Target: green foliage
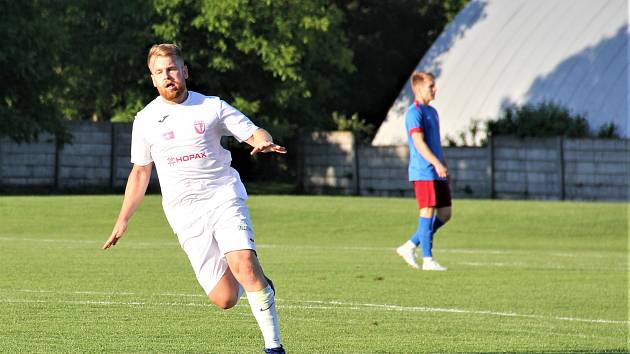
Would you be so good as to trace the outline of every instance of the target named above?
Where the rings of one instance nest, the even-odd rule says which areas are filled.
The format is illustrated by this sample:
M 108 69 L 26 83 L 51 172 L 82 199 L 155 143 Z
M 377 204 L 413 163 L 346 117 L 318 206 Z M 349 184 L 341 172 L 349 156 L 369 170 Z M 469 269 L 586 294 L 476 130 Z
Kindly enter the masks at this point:
M 476 119 L 472 119 L 467 130 L 461 131 L 456 138 L 452 136 L 447 134 L 445 138 L 446 145 L 451 147 L 462 146 L 485 146 L 487 142 L 486 138 L 482 137 L 483 133 L 483 124 L 481 120 Z
M 603 139 L 617 139 L 621 138 L 619 133 L 618 128 L 614 123 L 610 122 L 604 124 L 597 129 L 596 137 Z
M 375 128 L 373 124 L 367 123 L 364 119 L 360 119 L 357 113 L 353 114 L 349 119 L 346 115 L 341 114 L 337 112 L 332 112 L 332 119 L 336 126 L 336 130 L 343 131 L 351 131 L 358 139 L 367 143 L 370 140 L 374 133 Z
M 332 109 L 349 114 L 356 112 L 368 122 L 377 126 L 382 122 L 400 90 L 406 83 L 412 71 L 448 23 L 466 4 L 469 0 L 445 0 L 441 1 L 411 0 L 383 1 L 340 0 L 336 2 L 345 14 L 343 28 L 348 38 L 348 45 L 354 54 L 353 63 L 357 70 L 345 76 L 342 86 L 334 87 L 338 106 Z
M 42 132 L 53 133 L 64 139 L 63 119 L 126 122 L 132 121 L 136 112 L 156 95 L 146 69 L 146 52 L 153 43 L 176 42 L 182 46 L 190 73 L 189 88 L 206 94 L 220 96 L 248 114 L 259 124 L 273 124 L 275 137 L 294 136 L 302 130 L 333 129 L 332 112 L 357 113 L 371 124 L 379 124 L 395 96 L 420 57 L 466 0 L 429 1 L 409 0 L 390 2 L 348 0 L 267 0 L 255 1 L 235 0 L 69 1 L 34 0 L 30 1 L 3 1 L 0 63 L 6 68 L 0 76 L 5 84 L 0 91 L 0 136 L 9 136 L 18 141 L 29 141 Z
M 335 97 L 329 88 L 339 83 L 344 74 L 353 71 L 352 52 L 347 48 L 345 36 L 341 30 L 342 14 L 335 6 L 326 1 L 242 1 L 224 0 L 202 1 L 159 1 L 155 3 L 162 20 L 155 27 L 156 33 L 167 41 L 179 43 L 184 51 L 190 71 L 190 86 L 194 89 L 219 95 L 241 108 L 237 103 L 245 103 L 244 109 L 256 113 L 254 120 L 273 121 L 290 129 L 299 127 L 322 128 L 326 123 L 322 118 L 327 102 Z M 255 108 L 247 102 L 257 103 Z
M 588 123 L 583 115 L 571 113 L 569 109 L 559 104 L 551 102 L 542 102 L 538 104 L 528 104 L 521 106 L 516 106 L 508 107 L 503 110 L 502 115 L 498 120 L 487 122 L 487 130 L 489 134 L 496 135 L 514 135 L 520 137 L 539 137 L 562 136 L 574 138 L 589 137 L 589 130 Z
M 66 3 L 62 18 L 68 35 L 64 47 L 62 63 L 63 94 L 58 96 L 59 102 L 58 106 L 63 110 L 66 119 L 79 120 L 130 122 L 140 108 L 148 103 L 156 93 L 148 76 L 146 64 L 146 52 L 156 39 L 150 26 L 157 17 L 150 2 L 142 1 L 110 0 L 106 1 L 77 0 Z
M 3 69 L 0 73 L 0 136 L 6 136 L 17 142 L 36 140 L 41 133 L 50 133 L 56 135 L 58 143 L 69 142 L 68 132 L 63 127 L 60 109 L 56 103 L 57 94 L 62 88 L 60 70 L 60 52 L 58 48 L 63 44 L 65 32 L 60 20 L 61 7 L 54 1 L 3 1 L 0 13 L 0 65 Z

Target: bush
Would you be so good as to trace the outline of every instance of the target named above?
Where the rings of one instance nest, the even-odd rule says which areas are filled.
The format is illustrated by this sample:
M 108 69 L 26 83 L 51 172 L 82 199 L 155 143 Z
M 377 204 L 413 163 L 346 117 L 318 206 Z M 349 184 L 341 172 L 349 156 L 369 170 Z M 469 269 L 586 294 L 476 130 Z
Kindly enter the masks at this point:
M 582 138 L 590 136 L 588 123 L 585 117 L 581 114 L 572 114 L 569 109 L 554 102 L 544 102 L 537 104 L 527 104 L 523 106 L 512 106 L 504 109 L 500 118 L 496 121 L 491 121 L 487 123 L 487 133 L 494 135 L 515 135 L 521 137 L 541 137 L 562 136 L 574 138 Z
M 336 126 L 336 129 L 340 131 L 350 131 L 361 141 L 366 143 L 370 142 L 374 135 L 374 125 L 367 123 L 364 119 L 360 119 L 357 113 L 353 114 L 349 119 L 343 114 L 336 112 L 332 112 L 332 119 Z
M 619 139 L 620 135 L 618 131 L 618 127 L 613 123 L 608 122 L 610 123 L 603 124 L 598 130 L 596 134 L 597 139 L 598 138 L 605 139 Z

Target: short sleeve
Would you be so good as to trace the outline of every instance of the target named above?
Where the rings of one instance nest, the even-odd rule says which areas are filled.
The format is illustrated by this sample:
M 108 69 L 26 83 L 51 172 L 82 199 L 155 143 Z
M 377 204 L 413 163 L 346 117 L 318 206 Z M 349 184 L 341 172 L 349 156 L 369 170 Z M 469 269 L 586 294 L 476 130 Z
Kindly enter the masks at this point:
M 142 128 L 142 124 L 140 118 L 139 120 L 137 115 L 134 121 L 132 130 L 131 149 L 131 163 L 143 166 L 147 165 L 153 161 L 150 150 L 150 146 L 146 140 L 144 136 L 144 132 Z
M 405 123 L 407 135 L 410 136 L 415 132 L 423 132 L 424 130 L 422 115 L 421 110 L 412 108 L 410 108 L 407 112 L 405 116 Z
M 228 136 L 233 136 L 240 142 L 244 141 L 251 137 L 258 128 L 253 122 L 242 113 L 221 99 L 220 104 L 220 115 L 219 119 L 224 131 L 224 134 Z

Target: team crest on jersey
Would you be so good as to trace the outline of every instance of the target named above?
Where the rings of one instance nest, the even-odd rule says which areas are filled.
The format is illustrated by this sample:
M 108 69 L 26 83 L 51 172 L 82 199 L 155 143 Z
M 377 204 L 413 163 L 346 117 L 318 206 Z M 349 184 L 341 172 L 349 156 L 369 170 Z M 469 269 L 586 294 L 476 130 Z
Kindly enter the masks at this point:
M 195 131 L 199 134 L 203 134 L 205 132 L 206 126 L 205 122 L 203 121 L 196 121 L 194 124 Z
M 163 139 L 165 140 L 169 140 L 174 139 L 174 132 L 172 131 L 167 131 L 162 134 Z

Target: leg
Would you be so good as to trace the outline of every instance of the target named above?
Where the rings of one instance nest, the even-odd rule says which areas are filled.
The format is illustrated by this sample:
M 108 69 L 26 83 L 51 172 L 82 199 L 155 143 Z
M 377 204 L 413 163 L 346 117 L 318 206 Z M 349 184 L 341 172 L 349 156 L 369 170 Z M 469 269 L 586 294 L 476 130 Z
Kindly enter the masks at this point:
M 208 295 L 209 299 L 218 307 L 224 309 L 228 309 L 234 307 L 237 303 L 241 293 L 239 284 L 233 275 L 230 269 L 228 268 L 223 276 Z
M 418 225 L 416 232 L 411 237 L 408 241 L 396 249 L 397 254 L 401 256 L 410 267 L 417 269 L 421 268 L 416 261 L 416 248 L 420 245 L 422 249 L 423 257 L 427 257 L 427 254 L 430 254 L 430 245 L 429 247 L 431 224 L 431 218 L 434 212 L 435 199 L 433 181 L 413 181 L 414 190 L 419 212 Z
M 234 275 L 234 278 L 242 285 L 246 292 L 251 309 L 260 327 L 265 343 L 265 348 L 269 349 L 278 348 L 282 350 L 279 333 L 279 327 L 277 313 L 275 303 L 275 294 L 266 280 L 262 269 L 256 255 L 253 250 L 237 250 L 225 254 L 228 264 Z
M 448 180 L 444 181 L 436 181 L 436 205 L 437 211 L 433 226 L 433 234 L 443 225 L 450 220 L 451 216 L 452 205 L 449 181 Z
M 447 207 L 438 208 L 436 213 L 434 216 L 432 226 L 432 235 L 434 235 L 439 229 L 440 228 L 450 220 L 451 216 L 451 206 Z
M 436 181 L 436 199 L 437 203 L 436 208 L 436 212 L 433 219 L 432 226 L 432 232 L 431 236 L 432 240 L 435 234 L 439 229 L 441 227 L 450 220 L 451 216 L 451 199 L 449 183 L 448 181 Z
M 255 252 L 254 235 L 248 209 L 243 200 L 237 199 L 225 203 L 222 207 L 222 214 L 213 226 L 214 235 L 225 257 L 231 275 L 245 290 L 250 307 L 262 333 L 266 350 L 272 350 L 280 353 L 284 352 L 281 345 L 277 312 L 275 302 L 275 293 L 266 279 L 262 268 Z
M 450 206 L 446 207 L 442 207 L 437 209 L 436 217 L 444 224 L 448 222 L 451 218 L 452 214 L 452 208 L 453 207 Z
M 423 270 L 440 270 L 442 271 L 447 269 L 436 262 L 432 257 L 432 251 L 434 236 L 438 229 L 446 223 L 450 219 L 451 213 L 451 206 L 450 189 L 447 181 L 434 181 L 435 209 L 431 215 L 432 215 L 428 244 L 430 245 L 429 256 L 424 258 L 423 266 Z M 429 216 L 429 212 L 423 215 Z
M 239 250 L 226 253 L 226 257 L 229 268 L 228 272 L 234 276 L 236 282 L 242 285 L 246 292 L 260 291 L 268 285 L 261 266 L 253 250 L 245 249 L 247 250 Z
M 423 258 L 432 257 L 432 229 L 433 217 L 435 213 L 435 208 L 431 207 L 424 207 L 419 210 L 419 236 L 422 253 Z
M 229 309 L 236 305 L 242 292 L 242 288 L 236 280 L 228 266 L 227 261 L 219 249 L 217 241 L 212 236 L 208 235 L 211 231 L 205 229 L 205 221 L 191 227 L 186 234 L 177 236 L 189 238 L 181 245 L 189 259 L 198 281 L 213 304 L 222 309 Z

